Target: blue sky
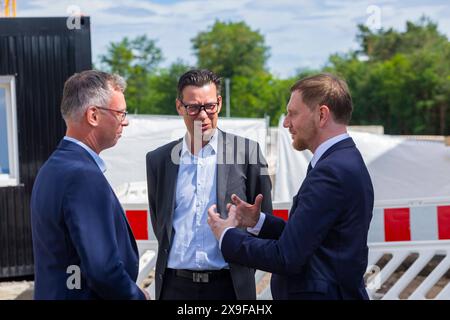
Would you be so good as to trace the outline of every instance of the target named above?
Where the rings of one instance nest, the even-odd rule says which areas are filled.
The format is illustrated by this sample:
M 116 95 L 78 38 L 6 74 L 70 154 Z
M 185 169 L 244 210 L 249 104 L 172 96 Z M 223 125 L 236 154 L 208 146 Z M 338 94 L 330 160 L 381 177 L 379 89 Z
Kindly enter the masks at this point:
M 179 58 L 193 66 L 196 61 L 192 53 L 190 40 L 199 32 L 207 30 L 217 19 L 223 21 L 244 21 L 254 30 L 258 30 L 265 36 L 266 44 L 271 48 L 268 66 L 271 72 L 280 77 L 292 76 L 299 68 L 319 68 L 325 64 L 330 54 L 338 52 L 343 53 L 358 47 L 355 39 L 357 23 L 366 23 L 372 28 L 385 28 L 393 27 L 402 31 L 407 20 L 417 21 L 423 13 L 439 24 L 439 30 L 450 38 L 450 5 L 448 0 L 412 1 L 389 0 L 375 1 L 320 0 L 316 1 L 294 0 L 124 0 L 120 1 L 104 0 L 17 0 L 18 16 L 68 16 L 70 6 L 77 6 L 83 14 L 91 16 L 92 46 L 94 63 L 100 53 L 104 53 L 109 42 L 121 40 L 124 36 L 133 37 L 146 33 L 148 37 L 157 41 L 157 45 L 162 49 L 165 60 L 162 65 L 166 66 Z

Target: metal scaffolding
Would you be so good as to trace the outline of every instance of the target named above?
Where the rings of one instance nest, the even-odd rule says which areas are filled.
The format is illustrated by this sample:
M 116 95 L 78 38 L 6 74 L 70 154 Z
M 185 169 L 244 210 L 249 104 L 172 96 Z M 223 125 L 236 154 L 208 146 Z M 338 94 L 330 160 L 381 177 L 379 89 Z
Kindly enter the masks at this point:
M 8 17 L 16 17 L 16 1 L 14 0 L 3 0 L 5 1 L 0 0 L 1 16 Z

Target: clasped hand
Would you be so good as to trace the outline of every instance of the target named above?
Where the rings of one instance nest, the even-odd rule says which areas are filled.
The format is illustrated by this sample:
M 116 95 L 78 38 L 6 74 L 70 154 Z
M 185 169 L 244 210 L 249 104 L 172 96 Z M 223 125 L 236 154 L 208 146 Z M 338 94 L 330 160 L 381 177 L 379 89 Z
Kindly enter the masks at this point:
M 255 204 L 250 204 L 240 199 L 237 195 L 233 194 L 231 198 L 232 203 L 227 204 L 228 217 L 226 219 L 222 219 L 219 213 L 216 212 L 216 205 L 212 205 L 208 210 L 208 223 L 216 238 L 219 240 L 225 230 L 226 229 L 232 227 L 254 227 L 257 223 L 259 219 L 261 210 L 261 204 L 264 196 L 260 193 L 255 199 Z

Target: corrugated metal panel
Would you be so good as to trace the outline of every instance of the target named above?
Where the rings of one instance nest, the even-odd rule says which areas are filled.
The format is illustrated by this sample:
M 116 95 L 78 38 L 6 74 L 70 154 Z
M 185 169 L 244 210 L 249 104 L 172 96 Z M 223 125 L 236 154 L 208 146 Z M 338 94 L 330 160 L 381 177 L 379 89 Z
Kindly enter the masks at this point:
M 0 188 L 0 242 L 1 246 L 0 255 L 0 274 L 3 276 L 13 276 L 33 274 L 33 265 L 31 241 L 31 234 L 29 226 L 29 203 L 25 193 L 22 187 L 8 187 L 6 188 Z
M 61 117 L 59 109 L 65 80 L 73 73 L 91 68 L 90 22 L 88 17 L 82 17 L 81 29 L 69 30 L 66 25 L 66 18 L 0 18 L 0 75 L 15 75 L 16 81 L 19 156 L 20 186 L 16 187 L 0 188 L 0 278 L 33 274 L 33 269 L 29 201 L 34 180 L 38 170 L 53 151 L 65 132 L 65 125 Z

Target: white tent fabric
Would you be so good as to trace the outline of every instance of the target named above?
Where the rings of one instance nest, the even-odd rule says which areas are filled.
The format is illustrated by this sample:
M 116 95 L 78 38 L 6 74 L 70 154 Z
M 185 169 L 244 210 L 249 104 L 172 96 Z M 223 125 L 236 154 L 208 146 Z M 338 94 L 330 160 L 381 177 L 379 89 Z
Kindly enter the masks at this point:
M 186 131 L 182 117 L 176 116 L 130 115 L 129 120 L 129 126 L 124 129 L 123 134 L 115 147 L 108 149 L 101 153 L 101 157 L 105 161 L 107 168 L 105 175 L 112 186 L 117 191 L 120 197 L 120 186 L 131 183 L 137 190 L 147 186 L 142 181 L 146 181 L 146 174 L 145 159 L 146 153 L 171 141 L 182 138 Z M 227 132 L 237 134 L 241 136 L 249 138 L 258 142 L 264 155 L 266 148 L 267 124 L 265 119 L 218 118 L 218 127 Z M 135 201 L 141 201 L 145 203 L 148 199 L 137 191 Z
M 398 136 L 381 135 L 361 132 L 348 131 L 361 153 L 370 173 L 374 187 L 375 201 L 401 200 L 446 197 L 450 197 L 450 148 L 441 142 L 409 140 Z M 276 176 L 274 188 L 274 201 L 289 202 L 297 192 L 306 174 L 306 170 L 312 155 L 308 150 L 300 152 L 293 149 L 291 137 L 287 129 L 283 128 L 282 123 L 283 119 L 281 117 L 278 128 L 278 146 Z

